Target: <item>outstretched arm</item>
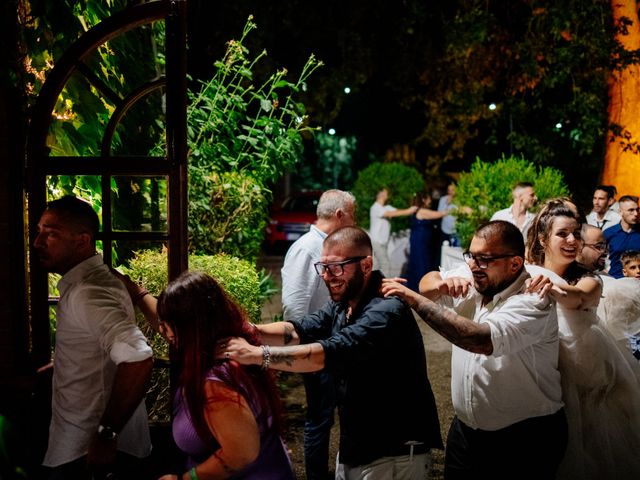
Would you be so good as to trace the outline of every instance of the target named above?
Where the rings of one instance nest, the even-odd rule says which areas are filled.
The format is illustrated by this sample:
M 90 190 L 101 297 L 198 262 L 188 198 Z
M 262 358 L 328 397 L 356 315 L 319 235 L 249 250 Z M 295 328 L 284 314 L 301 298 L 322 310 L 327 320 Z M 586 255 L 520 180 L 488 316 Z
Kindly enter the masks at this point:
M 559 304 L 568 309 L 579 310 L 592 307 L 596 307 L 599 303 L 602 291 L 602 285 L 595 277 L 587 276 L 579 280 L 576 285 L 554 284 L 554 288 L 550 289 L 550 294 Z
M 404 209 L 388 210 L 383 213 L 383 217 L 388 218 L 389 218 L 412 215 L 414 213 L 418 210 L 418 206 L 412 206 Z
M 382 292 L 386 296 L 398 296 L 403 300 L 430 326 L 437 332 L 452 343 L 465 350 L 486 355 L 490 355 L 493 351 L 493 345 L 491 339 L 491 331 L 488 323 L 477 323 L 448 310 L 417 293 L 396 282 L 383 280 Z
M 286 346 L 253 346 L 241 338 L 233 338 L 222 342 L 217 357 L 234 360 L 243 365 L 259 365 L 265 368 L 301 373 L 318 371 L 324 368 L 325 356 L 323 347 L 320 343 Z

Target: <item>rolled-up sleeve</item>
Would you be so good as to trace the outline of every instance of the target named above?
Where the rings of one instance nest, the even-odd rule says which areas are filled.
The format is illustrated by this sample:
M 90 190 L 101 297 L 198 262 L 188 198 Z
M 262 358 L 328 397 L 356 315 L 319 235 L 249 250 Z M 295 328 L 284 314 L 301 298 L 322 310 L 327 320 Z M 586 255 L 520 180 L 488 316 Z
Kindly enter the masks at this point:
M 74 290 L 72 300 L 77 318 L 85 322 L 86 327 L 98 341 L 102 350 L 108 353 L 114 364 L 138 362 L 153 356 L 152 350 L 149 346 L 147 340 L 136 324 L 133 307 L 125 291 L 123 296 L 119 290 L 92 285 L 85 285 Z
M 536 294 L 520 294 L 507 299 L 502 307 L 498 311 L 491 313 L 481 320 L 489 324 L 491 331 L 491 339 L 493 346 L 493 356 L 497 357 L 515 353 L 529 347 L 538 342 L 544 337 L 550 322 L 558 322 L 555 313 L 555 303 L 547 297 L 541 298 Z

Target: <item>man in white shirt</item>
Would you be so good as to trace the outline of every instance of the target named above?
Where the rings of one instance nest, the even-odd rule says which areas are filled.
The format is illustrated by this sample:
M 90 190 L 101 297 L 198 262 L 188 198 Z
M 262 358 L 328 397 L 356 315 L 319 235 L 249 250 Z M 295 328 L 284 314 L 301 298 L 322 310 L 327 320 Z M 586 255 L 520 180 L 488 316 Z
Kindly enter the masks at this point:
M 329 292 L 321 276 L 317 275 L 313 265 L 318 262 L 322 254 L 323 241 L 330 234 L 343 227 L 355 225 L 355 197 L 350 193 L 339 190 L 328 190 L 321 195 L 317 208 L 317 223 L 311 226 L 310 231 L 294 242 L 287 252 L 281 272 L 282 282 L 283 319 L 287 322 L 296 321 L 319 309 L 330 300 Z M 330 432 L 334 421 L 335 397 L 333 376 L 327 370 L 303 375 L 307 400 L 307 408 L 304 432 L 304 446 L 306 478 L 310 480 L 324 480 L 328 479 L 329 448 Z
M 441 231 L 440 238 L 440 246 L 444 241 L 448 241 L 450 246 L 459 246 L 459 240 L 456 234 L 456 225 L 455 227 L 456 220 L 454 216 L 449 214 L 442 218 L 440 230 Z M 451 211 L 457 208 L 454 202 L 456 191 L 456 187 L 453 183 L 447 186 L 447 194 L 441 197 L 438 204 L 438 211 Z
M 372 242 L 374 257 L 374 269 L 380 270 L 384 275 L 393 276 L 397 274 L 390 263 L 388 255 L 388 246 L 391 230 L 391 224 L 388 218 L 411 215 L 417 211 L 418 206 L 412 206 L 405 209 L 398 209 L 390 205 L 386 205 L 389 195 L 387 188 L 383 188 L 376 194 L 376 200 L 370 208 L 370 222 L 369 235 Z
M 152 366 L 152 352 L 145 338 L 136 325 L 132 303 L 124 285 L 113 275 L 95 250 L 95 238 L 99 228 L 99 219 L 89 204 L 74 197 L 64 197 L 49 203 L 40 220 L 34 246 L 38 259 L 47 271 L 63 275 L 58 284 L 60 299 L 56 313 L 57 325 L 54 361 L 52 411 L 48 448 L 43 464 L 51 469 L 50 479 L 87 479 L 114 475 L 120 479 L 140 478 L 144 473 L 143 459 L 149 455 L 151 449 L 146 410 L 143 400 Z
M 478 228 L 465 255 L 467 266 L 454 276 L 431 272 L 421 279 L 420 290 L 425 297 L 391 280 L 382 287 L 385 295 L 399 295 L 435 330 L 453 343 L 451 390 L 455 414 L 447 440 L 445 463 L 445 478 L 511 478 L 528 479 L 553 478 L 563 456 L 567 440 L 567 426 L 564 414 L 558 361 L 559 341 L 555 305 L 546 294 L 551 285 L 544 277 L 538 278 L 533 286 L 524 266 L 524 242 L 519 230 L 506 221 L 495 221 Z
M 507 208 L 494 213 L 490 220 L 501 220 L 509 222 L 515 225 L 521 232 L 524 239 L 526 239 L 529 226 L 533 220 L 534 214 L 528 211 L 535 205 L 537 199 L 533 184 L 526 182 L 521 182 L 516 185 L 512 191 L 513 200 L 513 204 Z
M 614 187 L 606 185 L 598 185 L 595 189 L 592 200 L 593 208 L 591 212 L 586 217 L 587 223 L 603 230 L 605 230 L 619 223 L 621 219 L 620 214 L 613 210 L 612 207 L 615 201 L 615 191 Z

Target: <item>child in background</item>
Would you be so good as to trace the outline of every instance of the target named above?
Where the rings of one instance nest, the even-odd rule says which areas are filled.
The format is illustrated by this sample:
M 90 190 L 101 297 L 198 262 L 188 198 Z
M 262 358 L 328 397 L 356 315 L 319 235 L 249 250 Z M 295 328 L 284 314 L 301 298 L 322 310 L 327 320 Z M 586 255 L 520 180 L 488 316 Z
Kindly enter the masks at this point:
M 623 268 L 623 276 L 628 277 L 640 279 L 640 251 L 634 250 L 630 250 L 623 253 L 620 258 Z

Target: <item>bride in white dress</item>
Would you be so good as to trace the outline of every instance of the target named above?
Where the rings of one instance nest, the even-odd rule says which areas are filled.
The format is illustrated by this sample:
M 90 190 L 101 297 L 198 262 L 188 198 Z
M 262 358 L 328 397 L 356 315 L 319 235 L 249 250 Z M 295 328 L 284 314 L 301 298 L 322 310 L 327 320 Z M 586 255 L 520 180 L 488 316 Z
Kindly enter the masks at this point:
M 581 247 L 580 228 L 577 214 L 561 200 L 548 202 L 537 215 L 529 232 L 527 260 L 531 265 L 526 268 L 534 277 L 539 274 L 547 276 L 554 284 L 551 294 L 557 302 L 560 342 L 559 368 L 562 376 L 563 395 L 569 428 L 569 441 L 566 454 L 558 474 L 560 479 L 640 479 L 640 368 L 636 360 L 616 342 L 603 326 L 596 313 L 602 290 L 602 282 L 599 277 L 580 268 L 575 260 Z

